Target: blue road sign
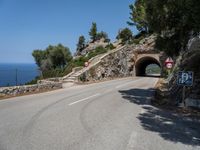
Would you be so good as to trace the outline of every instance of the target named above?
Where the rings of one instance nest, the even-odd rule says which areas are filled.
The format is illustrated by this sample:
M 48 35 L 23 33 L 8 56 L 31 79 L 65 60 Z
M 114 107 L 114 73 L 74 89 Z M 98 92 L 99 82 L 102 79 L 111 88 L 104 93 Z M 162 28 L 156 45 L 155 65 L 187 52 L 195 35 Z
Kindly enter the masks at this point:
M 182 71 L 178 73 L 178 77 L 177 82 L 178 85 L 187 86 L 192 86 L 193 84 L 193 72 L 189 71 L 185 72 Z

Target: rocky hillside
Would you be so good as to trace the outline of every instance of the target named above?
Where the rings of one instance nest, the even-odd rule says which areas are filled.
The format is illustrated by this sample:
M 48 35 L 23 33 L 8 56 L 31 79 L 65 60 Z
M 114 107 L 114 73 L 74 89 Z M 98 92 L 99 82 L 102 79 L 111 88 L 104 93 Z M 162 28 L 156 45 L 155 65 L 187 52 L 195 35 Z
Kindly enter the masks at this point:
M 186 90 L 186 96 L 187 100 L 194 101 L 195 101 L 196 104 L 191 104 L 194 105 L 200 103 L 200 59 L 200 38 L 193 38 L 189 43 L 186 51 L 182 51 L 177 59 L 176 60 L 176 64 L 173 73 L 168 79 L 166 84 L 170 86 L 168 88 L 169 90 L 165 96 L 169 95 L 168 96 L 168 97 L 164 103 L 167 103 L 171 105 L 178 105 L 182 100 L 182 86 L 178 86 L 177 83 L 177 73 L 180 71 L 193 71 L 194 73 L 194 85 L 191 87 L 187 87 Z M 166 86 L 162 87 L 164 88 L 168 87 L 164 84 Z M 162 91 L 163 93 L 165 92 L 163 91 Z
M 138 52 L 143 53 L 147 52 L 146 51 L 154 53 L 155 38 L 157 38 L 153 35 L 143 39 L 137 44 L 127 45 L 123 47 L 115 49 L 111 51 L 110 51 L 99 60 L 99 62 L 92 66 L 87 70 L 84 71 L 79 77 L 81 81 L 92 81 L 105 80 L 110 78 L 114 78 L 132 76 L 134 75 L 134 58 L 138 56 L 136 56 Z
M 78 56 L 83 56 L 89 53 L 90 52 L 94 51 L 96 48 L 101 47 L 105 48 L 111 43 L 107 42 L 103 37 L 102 39 L 92 42 L 91 41 L 87 43 L 85 47 L 82 51 L 78 53 Z M 116 47 L 120 46 L 120 42 L 116 41 L 115 43 L 116 44 L 112 46 Z

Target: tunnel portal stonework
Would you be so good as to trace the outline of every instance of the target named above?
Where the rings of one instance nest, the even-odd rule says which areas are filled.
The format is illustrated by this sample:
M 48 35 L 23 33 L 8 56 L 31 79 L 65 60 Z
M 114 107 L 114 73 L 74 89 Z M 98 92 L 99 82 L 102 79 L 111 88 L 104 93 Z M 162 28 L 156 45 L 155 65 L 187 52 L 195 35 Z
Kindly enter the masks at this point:
M 150 36 L 150 37 L 143 39 L 139 44 L 135 45 L 129 45 L 122 47 L 122 48 L 109 53 L 109 54 L 102 58 L 99 63 L 98 63 L 92 67 L 87 71 L 81 75 L 81 79 L 82 78 L 84 77 L 86 81 L 91 81 L 102 80 L 112 78 L 126 77 L 137 76 L 144 76 L 145 72 L 144 71 L 149 64 L 157 64 L 161 69 L 161 75 L 162 73 L 164 61 L 163 56 L 164 55 L 154 48 L 155 44 L 155 36 Z
M 155 64 L 159 66 L 161 69 L 162 71 L 162 64 L 160 60 L 160 55 L 161 57 L 160 53 L 156 54 L 156 53 L 152 54 L 138 54 L 135 60 L 134 70 L 133 72 L 133 76 L 145 76 L 145 71 L 147 66 L 151 64 Z

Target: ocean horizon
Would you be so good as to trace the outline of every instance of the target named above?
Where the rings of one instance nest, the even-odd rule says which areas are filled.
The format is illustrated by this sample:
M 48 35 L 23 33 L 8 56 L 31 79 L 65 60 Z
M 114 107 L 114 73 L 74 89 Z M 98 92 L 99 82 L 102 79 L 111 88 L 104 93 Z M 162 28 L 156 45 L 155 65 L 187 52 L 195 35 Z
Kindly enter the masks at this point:
M 39 76 L 40 73 L 37 65 L 33 63 L 0 63 L 0 87 L 14 86 L 17 85 L 23 85 L 32 80 L 36 78 L 35 77 Z

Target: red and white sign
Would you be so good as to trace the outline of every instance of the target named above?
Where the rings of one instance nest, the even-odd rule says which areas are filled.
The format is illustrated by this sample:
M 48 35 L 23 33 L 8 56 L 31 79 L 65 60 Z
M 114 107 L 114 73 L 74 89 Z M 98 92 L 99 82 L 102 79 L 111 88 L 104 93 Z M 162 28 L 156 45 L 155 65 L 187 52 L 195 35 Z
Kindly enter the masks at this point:
M 171 69 L 173 66 L 174 62 L 172 58 L 170 57 L 169 57 L 165 60 L 165 64 L 166 68 Z
M 85 64 L 85 67 L 88 67 L 89 66 L 89 62 L 85 62 L 84 66 Z

